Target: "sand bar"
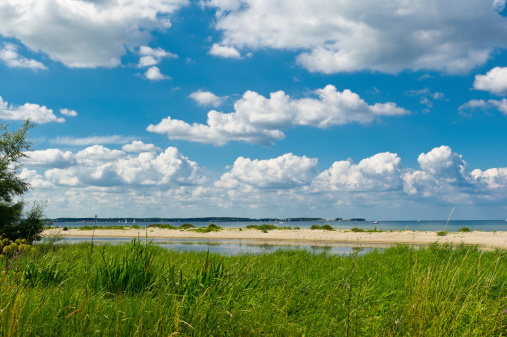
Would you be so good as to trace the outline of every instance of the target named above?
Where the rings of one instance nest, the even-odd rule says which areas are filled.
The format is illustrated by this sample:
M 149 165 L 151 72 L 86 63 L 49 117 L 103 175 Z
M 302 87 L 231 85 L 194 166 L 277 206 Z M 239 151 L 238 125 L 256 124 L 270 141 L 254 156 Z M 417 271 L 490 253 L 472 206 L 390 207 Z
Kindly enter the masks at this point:
M 271 230 L 267 233 L 253 229 L 224 229 L 218 232 L 200 233 L 190 230 L 174 230 L 154 228 L 142 229 L 106 230 L 98 229 L 94 231 L 94 236 L 98 238 L 102 237 L 123 238 L 147 237 L 151 239 L 182 239 L 231 240 L 260 241 L 271 244 L 289 244 L 299 243 L 322 244 L 357 244 L 363 246 L 369 244 L 374 245 L 399 244 L 425 245 L 437 242 L 441 244 L 445 243 L 475 245 L 485 248 L 507 248 L 507 232 L 480 232 L 476 231 L 467 233 L 449 233 L 445 236 L 437 236 L 436 232 L 422 231 L 401 231 L 367 233 L 369 232 L 332 231 L 303 229 L 299 230 Z M 92 237 L 92 230 L 70 229 L 64 232 L 61 227 L 44 231 L 43 235 L 49 237 L 53 236 L 60 237 Z

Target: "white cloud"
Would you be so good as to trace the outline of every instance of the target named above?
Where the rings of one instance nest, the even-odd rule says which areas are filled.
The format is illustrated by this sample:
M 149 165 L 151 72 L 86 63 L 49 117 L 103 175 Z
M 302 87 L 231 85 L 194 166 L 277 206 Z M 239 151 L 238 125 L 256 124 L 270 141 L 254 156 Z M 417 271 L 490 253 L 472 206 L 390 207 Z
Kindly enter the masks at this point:
M 428 0 L 372 2 L 368 0 L 353 0 L 333 1 L 329 0 L 301 1 L 280 0 L 268 2 L 264 1 L 244 0 L 234 2 L 213 0 L 207 2 L 208 6 L 217 8 L 217 21 L 214 28 L 222 32 L 221 46 L 228 47 L 257 49 L 268 48 L 301 51 L 296 61 L 312 72 L 332 73 L 368 70 L 392 73 L 396 73 L 406 69 L 418 70 L 427 69 L 454 73 L 465 72 L 486 62 L 495 48 L 507 48 L 507 19 L 497 12 L 504 6 L 504 1 L 495 1 L 471 0 L 467 1 L 453 0 Z M 480 32 L 472 27 L 481 27 Z
M 466 179 L 467 174 L 467 164 L 462 158 L 462 156 L 452 151 L 450 147 L 442 145 L 441 147 L 435 148 L 429 152 L 420 154 L 418 158 L 418 162 L 422 170 L 434 176 L 439 176 L 437 177 L 448 179 L 453 182 Z
M 189 95 L 189 97 L 196 101 L 200 106 L 209 106 L 218 107 L 223 102 L 224 98 L 225 97 L 219 97 L 212 93 L 212 92 L 199 90 L 195 92 L 194 92 Z
M 273 159 L 261 160 L 240 157 L 235 161 L 233 166 L 230 171 L 221 176 L 219 181 L 215 182 L 216 187 L 229 189 L 236 188 L 241 185 L 247 185 L 257 188 L 280 189 L 292 188 L 310 184 L 313 178 L 316 174 L 317 159 L 304 156 L 300 157 L 290 153 Z
M 209 52 L 209 54 L 215 56 L 225 58 L 233 58 L 237 59 L 241 58 L 241 55 L 237 49 L 233 47 L 229 46 L 224 46 L 217 44 L 213 44 Z
M 388 152 L 377 154 L 369 158 L 361 160 L 359 164 L 355 164 L 350 160 L 334 162 L 331 168 L 321 173 L 314 182 L 314 188 L 319 191 L 384 191 L 400 189 L 402 185 L 401 174 L 401 159 L 395 154 Z
M 111 136 L 93 136 L 81 138 L 67 137 L 69 136 L 60 137 L 60 136 L 53 140 L 50 140 L 51 143 L 58 144 L 73 146 L 83 146 L 95 144 L 123 144 L 133 141 L 132 137 L 127 137 L 119 135 L 113 135 Z
M 470 117 L 473 111 L 477 109 L 484 110 L 482 111 L 487 111 L 491 109 L 496 109 L 502 113 L 507 117 L 507 99 L 503 98 L 502 100 L 493 100 L 491 99 L 487 101 L 483 100 L 476 100 L 474 99 L 467 102 L 458 107 L 458 113 L 466 117 Z
M 62 151 L 58 149 L 45 149 L 47 150 L 30 151 L 26 153 L 27 157 L 21 160 L 23 163 L 31 167 L 44 167 L 61 168 L 70 166 L 76 164 L 76 160 L 72 152 L 68 151 Z
M 476 169 L 471 172 L 471 175 L 474 180 L 485 185 L 487 189 L 495 191 L 496 190 L 507 190 L 507 168 L 492 168 L 487 170 L 483 171 L 479 169 Z
M 51 122 L 58 122 L 60 123 L 65 122 L 65 118 L 59 118 L 54 115 L 53 110 L 41 105 L 30 103 L 26 103 L 21 106 L 15 106 L 11 104 L 10 107 L 0 96 L 0 118 L 8 120 L 25 120 L 29 118 L 34 122 L 41 124 Z
M 74 110 L 66 109 L 66 108 L 64 109 L 60 109 L 60 113 L 66 116 L 74 117 L 78 115 L 76 111 Z
M 223 145 L 230 141 L 242 141 L 255 144 L 270 145 L 276 141 L 286 137 L 280 129 L 285 129 L 297 126 L 311 126 L 323 128 L 357 122 L 363 124 L 370 123 L 381 116 L 397 116 L 409 114 L 411 112 L 397 106 L 392 102 L 369 105 L 356 94 L 347 89 L 342 92 L 337 91 L 334 86 L 329 85 L 322 89 L 315 90 L 314 94 L 319 98 L 312 98 L 292 99 L 282 91 L 271 93 L 270 98 L 266 98 L 253 91 L 248 91 L 234 104 L 235 112 L 227 114 L 213 110 L 208 113 L 207 125 L 195 123 L 191 125 L 183 121 L 172 119 L 169 116 L 156 125 L 149 125 L 147 131 L 165 134 L 171 139 L 180 139 L 217 145 Z
M 133 141 L 133 142 L 129 144 L 125 144 L 122 148 L 123 151 L 128 152 L 138 152 L 136 153 L 143 152 L 154 152 L 161 151 L 161 149 L 153 144 L 145 144 L 144 142 L 140 141 Z
M 32 151 L 29 158 L 23 161 L 27 166 L 38 167 L 52 167 L 44 172 L 46 182 L 58 186 L 77 186 L 81 188 L 88 186 L 97 186 L 110 187 L 130 185 L 142 186 L 183 185 L 203 184 L 207 180 L 200 172 L 198 165 L 184 156 L 175 147 L 170 147 L 158 155 L 154 152 L 142 152 L 137 155 L 129 155 L 122 151 L 109 149 L 100 145 L 94 145 L 76 153 L 66 152 L 56 149 L 49 149 L 41 151 Z
M 23 68 L 28 68 L 34 70 L 45 70 L 48 68 L 40 62 L 32 59 L 28 59 L 20 55 L 19 55 L 17 46 L 11 43 L 4 43 L 3 49 L 0 49 L 0 60 L 5 63 L 8 67 Z
M 159 68 L 155 66 L 151 66 L 144 74 L 145 78 L 154 81 L 163 80 L 167 79 L 171 79 L 171 77 L 164 75 L 161 73 Z
M 74 216 L 97 210 L 99 214 L 114 216 L 134 211 L 136 218 L 140 214 L 166 216 L 169 209 L 176 216 L 184 216 L 189 212 L 204 217 L 220 209 L 232 215 L 258 217 L 260 212 L 269 216 L 291 216 L 314 210 L 317 216 L 364 216 L 397 212 L 398 218 L 415 216 L 435 217 L 434 208 L 448 208 L 447 212 L 454 206 L 466 210 L 483 205 L 504 205 L 507 200 L 507 168 L 476 169 L 469 173 L 464 159 L 447 146 L 438 147 L 419 155 L 419 169 L 403 168 L 397 154 L 388 152 L 380 153 L 364 159 L 356 164 L 350 160 L 337 161 L 327 170 L 317 173 L 317 158 L 287 154 L 271 159 L 254 159 L 239 157 L 216 181 L 208 181 L 201 173 L 198 164 L 183 156 L 176 148 L 170 147 L 160 153 L 152 151 L 132 154 L 95 145 L 75 153 L 66 152 L 56 149 L 36 151 L 24 163 L 27 167 L 19 175 L 38 188 L 30 193 L 36 199 L 47 199 L 52 213 L 61 216 L 66 209 L 71 209 Z M 31 169 L 31 165 L 37 166 L 41 173 Z
M 19 175 L 19 177 L 29 183 L 32 188 L 43 189 L 50 189 L 54 187 L 51 183 L 46 180 L 34 170 L 29 170 L 25 168 L 23 168 Z
M 76 159 L 79 164 L 93 167 L 103 163 L 109 163 L 126 157 L 126 154 L 122 151 L 113 149 L 112 150 L 102 145 L 94 145 L 80 151 L 75 154 Z
M 407 170 L 402 176 L 404 183 L 404 190 L 407 194 L 412 195 L 419 194 L 426 198 L 437 196 L 441 198 L 445 198 L 449 201 L 465 198 L 469 198 L 468 192 L 471 192 L 472 186 L 468 172 L 466 163 L 462 158 L 462 156 L 452 151 L 447 145 L 432 149 L 429 153 L 423 153 L 419 156 L 418 160 L 421 170 Z
M 50 56 L 53 60 L 61 62 L 70 67 L 115 67 L 121 63 L 120 57 L 125 54 L 125 48 L 132 50 L 139 46 L 147 44 L 151 37 L 150 32 L 157 29 L 164 30 L 170 27 L 169 16 L 182 6 L 188 4 L 188 0 L 153 0 L 149 1 L 139 0 L 126 1 L 92 0 L 3 0 L 0 5 L 0 34 L 6 37 L 15 38 L 33 51 L 41 51 Z
M 147 46 L 141 46 L 139 50 L 139 54 L 143 56 L 140 58 L 138 66 L 141 67 L 148 67 L 156 65 L 161 62 L 162 58 L 177 58 L 178 55 L 166 51 L 160 48 L 153 49 Z
M 507 94 L 507 67 L 495 67 L 484 75 L 476 75 L 474 83 L 474 89 L 478 90 L 482 90 L 499 95 L 503 95 Z

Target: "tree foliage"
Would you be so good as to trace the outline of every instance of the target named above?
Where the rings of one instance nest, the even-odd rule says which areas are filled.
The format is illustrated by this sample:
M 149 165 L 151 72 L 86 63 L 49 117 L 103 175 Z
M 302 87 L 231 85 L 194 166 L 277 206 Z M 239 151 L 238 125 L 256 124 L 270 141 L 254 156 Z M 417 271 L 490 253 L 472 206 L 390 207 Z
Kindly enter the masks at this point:
M 22 166 L 19 159 L 26 157 L 26 153 L 32 145 L 27 138 L 29 129 L 35 126 L 28 119 L 20 129 L 10 133 L 8 129 L 8 124 L 0 124 L 0 236 L 13 240 L 23 238 L 31 242 L 40 238 L 40 234 L 43 230 L 45 224 L 42 204 L 35 204 L 32 209 L 24 212 L 25 202 L 20 198 L 31 189 L 30 183 L 19 177 L 19 171 Z

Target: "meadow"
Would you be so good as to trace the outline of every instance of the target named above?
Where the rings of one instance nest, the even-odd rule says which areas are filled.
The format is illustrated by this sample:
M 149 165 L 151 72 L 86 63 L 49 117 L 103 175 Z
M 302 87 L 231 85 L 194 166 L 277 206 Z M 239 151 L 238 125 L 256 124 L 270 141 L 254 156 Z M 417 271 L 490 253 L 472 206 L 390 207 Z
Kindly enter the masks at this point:
M 228 256 L 205 253 L 168 251 L 149 243 L 133 240 L 130 244 L 117 245 L 39 243 L 34 251 L 28 250 L 7 264 L 9 268 L 0 273 L 0 336 L 228 336 L 501 336 L 507 334 L 507 267 L 505 251 L 483 251 L 476 247 L 460 246 L 456 247 L 432 245 L 415 249 L 408 246 L 396 246 L 359 255 L 344 256 L 312 253 L 302 250 L 281 250 L 269 254 Z

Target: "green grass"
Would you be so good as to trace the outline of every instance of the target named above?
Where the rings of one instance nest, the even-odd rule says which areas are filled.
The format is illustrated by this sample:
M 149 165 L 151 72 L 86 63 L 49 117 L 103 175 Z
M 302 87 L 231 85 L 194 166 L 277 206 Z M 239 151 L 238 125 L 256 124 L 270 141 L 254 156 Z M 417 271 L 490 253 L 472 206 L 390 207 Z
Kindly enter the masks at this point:
M 437 236 L 445 236 L 449 233 L 446 231 L 440 231 L 436 232 Z
M 307 336 L 501 336 L 507 334 L 506 321 L 503 312 L 507 307 L 507 259 L 504 251 L 482 251 L 474 247 L 429 246 L 415 249 L 405 246 L 398 246 L 361 255 L 339 256 L 312 253 L 302 250 L 280 250 L 272 254 L 228 256 L 206 253 L 167 251 L 145 242 L 133 241 L 123 245 L 100 245 L 91 250 L 91 243 L 75 244 L 40 244 L 34 252 L 21 255 L 7 272 L 0 274 L 0 336 Z
M 470 228 L 468 227 L 464 227 L 460 229 L 459 228 L 458 232 L 466 233 L 470 232 Z

